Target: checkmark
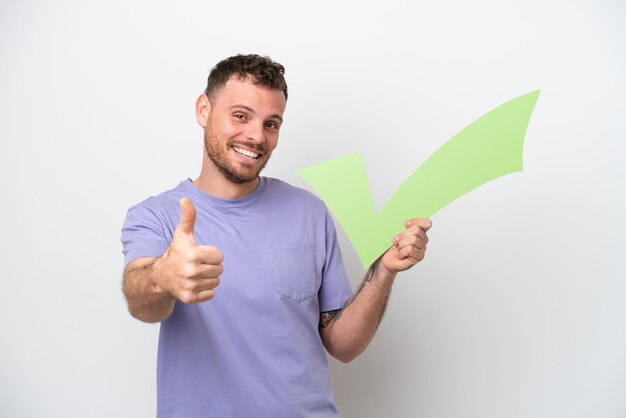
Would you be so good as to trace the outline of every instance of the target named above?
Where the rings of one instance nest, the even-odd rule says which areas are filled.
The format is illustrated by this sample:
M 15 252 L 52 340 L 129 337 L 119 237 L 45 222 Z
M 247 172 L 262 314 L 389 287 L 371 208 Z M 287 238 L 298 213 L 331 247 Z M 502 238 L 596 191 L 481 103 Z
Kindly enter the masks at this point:
M 361 153 L 355 153 L 301 169 L 298 172 L 325 202 L 351 241 L 364 267 L 368 266 L 390 247 L 391 238 L 401 230 L 404 221 L 416 217 L 430 217 L 445 206 L 472 190 L 492 180 L 510 173 L 523 170 L 523 143 L 529 121 L 540 92 L 536 90 L 511 100 L 485 114 L 467 126 L 451 138 L 414 171 L 378 213 L 374 210 L 371 193 Z

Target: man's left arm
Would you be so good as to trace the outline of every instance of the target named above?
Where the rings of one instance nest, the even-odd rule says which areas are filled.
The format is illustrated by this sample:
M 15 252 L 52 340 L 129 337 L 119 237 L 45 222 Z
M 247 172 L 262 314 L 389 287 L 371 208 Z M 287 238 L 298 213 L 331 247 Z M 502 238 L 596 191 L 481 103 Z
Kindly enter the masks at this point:
M 358 356 L 369 344 L 373 337 L 383 316 L 390 294 L 392 286 L 398 272 L 409 269 L 424 258 L 428 241 L 427 232 L 433 223 L 428 219 L 422 218 L 410 219 L 405 224 L 406 230 L 392 238 L 393 245 L 370 266 L 361 285 L 355 294 L 342 309 L 328 312 L 322 312 L 320 318 L 320 334 L 325 347 L 332 356 L 346 363 Z

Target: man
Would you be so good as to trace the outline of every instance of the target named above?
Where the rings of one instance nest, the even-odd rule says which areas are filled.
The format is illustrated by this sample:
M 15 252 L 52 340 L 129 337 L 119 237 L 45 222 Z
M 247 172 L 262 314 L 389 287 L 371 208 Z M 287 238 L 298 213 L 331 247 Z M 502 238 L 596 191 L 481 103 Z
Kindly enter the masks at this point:
M 204 132 L 205 151 L 199 178 L 181 182 L 177 187 L 130 208 L 122 232 L 125 257 L 124 290 L 131 315 L 145 322 L 161 322 L 157 370 L 158 417 L 339 417 L 330 388 L 325 351 L 347 363 L 363 351 L 370 342 L 382 317 L 396 273 L 414 265 L 424 257 L 430 220 L 417 218 L 407 221 L 405 230 L 392 239 L 392 247 L 371 266 L 358 292 L 353 297 L 344 269 L 332 221 L 322 201 L 312 195 L 278 180 L 258 176 L 277 145 L 287 98 L 283 66 L 266 57 L 238 55 L 219 62 L 211 71 L 205 92 L 196 101 L 196 117 Z

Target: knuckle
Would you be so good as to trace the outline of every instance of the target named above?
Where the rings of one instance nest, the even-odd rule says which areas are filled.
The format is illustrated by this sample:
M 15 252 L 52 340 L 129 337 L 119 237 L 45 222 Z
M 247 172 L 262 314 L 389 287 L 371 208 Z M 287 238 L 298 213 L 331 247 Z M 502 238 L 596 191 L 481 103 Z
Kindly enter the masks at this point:
M 215 269 L 216 269 L 215 274 L 216 278 L 219 278 L 216 276 L 220 276 L 223 272 L 224 270 L 222 264 L 218 264 Z
M 421 220 L 420 218 L 419 226 L 424 229 L 427 230 L 432 226 L 432 221 L 428 218 L 422 218 Z
M 223 262 L 224 256 L 222 252 L 217 248 L 214 247 L 214 253 L 213 253 L 215 260 L 216 264 L 220 264 Z
M 197 255 L 195 251 L 191 250 L 188 250 L 184 252 L 183 257 L 184 260 L 189 263 L 193 263 L 197 261 Z
M 185 263 L 182 268 L 182 273 L 183 277 L 188 278 L 190 278 L 194 276 L 197 272 L 195 265 L 189 263 Z
M 193 292 L 189 290 L 183 290 L 179 295 L 179 300 L 185 304 L 189 304 L 194 303 L 195 299 L 195 296 Z
M 183 282 L 181 284 L 181 288 L 185 291 L 192 292 L 194 289 L 194 282 L 190 280 L 183 280 Z
M 220 264 L 223 260 L 223 254 L 218 248 L 213 246 L 208 245 L 202 247 L 203 260 L 206 262 L 210 261 L 211 264 Z

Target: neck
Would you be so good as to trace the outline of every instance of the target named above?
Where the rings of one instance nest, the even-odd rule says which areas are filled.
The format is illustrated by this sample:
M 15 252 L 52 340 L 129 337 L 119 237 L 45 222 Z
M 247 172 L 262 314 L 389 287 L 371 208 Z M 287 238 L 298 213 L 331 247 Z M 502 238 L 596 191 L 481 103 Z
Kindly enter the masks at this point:
M 244 197 L 253 192 L 258 186 L 260 182 L 259 177 L 244 183 L 234 183 L 225 177 L 206 155 L 204 154 L 202 169 L 200 175 L 193 183 L 198 189 L 205 193 L 218 198 L 232 200 Z

